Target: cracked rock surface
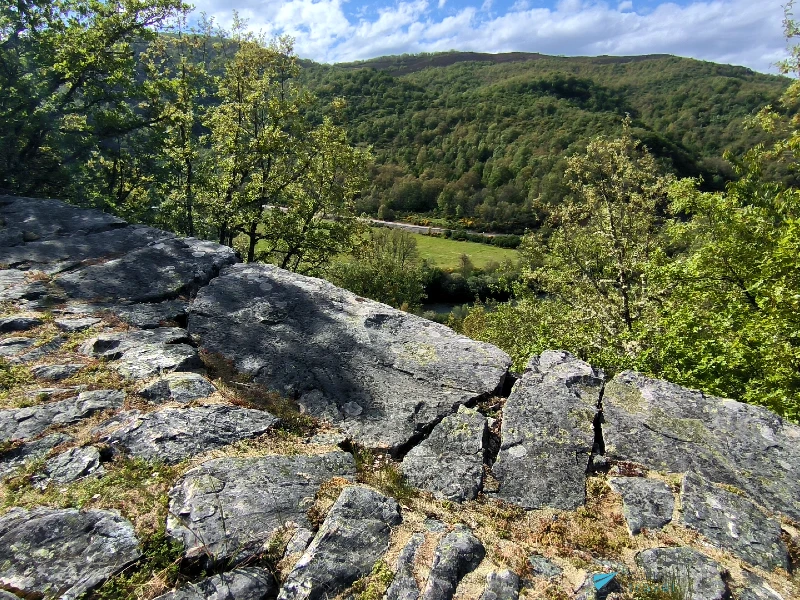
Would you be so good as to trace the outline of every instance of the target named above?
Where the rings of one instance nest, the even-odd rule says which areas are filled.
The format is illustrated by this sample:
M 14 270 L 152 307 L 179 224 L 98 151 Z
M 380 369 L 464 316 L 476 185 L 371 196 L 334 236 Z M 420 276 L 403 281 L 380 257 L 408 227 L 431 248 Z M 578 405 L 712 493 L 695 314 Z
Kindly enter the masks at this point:
M 399 554 L 396 565 L 394 577 L 386 592 L 386 600 L 418 600 L 420 593 L 420 589 L 413 572 L 415 559 L 418 551 L 425 538 L 424 534 L 420 533 L 414 533 Z
M 485 417 L 476 411 L 462 406 L 455 414 L 447 416 L 435 427 L 427 438 L 408 452 L 402 463 L 402 470 L 408 482 L 417 487 L 429 490 L 437 497 L 459 502 L 474 499 L 481 488 L 483 470 L 484 442 L 488 433 Z
M 202 348 L 233 361 L 239 371 L 251 375 L 255 381 L 296 400 L 310 415 L 331 421 L 355 441 L 369 447 L 398 451 L 424 429 L 455 410 L 458 405 L 491 394 L 501 387 L 511 362 L 509 356 L 495 347 L 460 336 L 447 327 L 358 296 L 319 279 L 294 274 L 269 265 L 241 264 L 227 268 L 198 294 L 190 309 L 188 329 Z
M 160 378 L 138 391 L 139 395 L 155 403 L 175 402 L 186 403 L 209 396 L 215 392 L 216 388 L 208 380 L 198 373 L 184 372 L 172 372 Z
M 631 372 L 623 372 L 606 384 L 603 402 L 606 422 L 603 429 L 607 452 L 612 458 L 640 463 L 653 470 L 678 473 L 693 472 L 712 482 L 733 485 L 770 510 L 779 512 L 800 521 L 800 427 L 791 424 L 764 408 L 706 395 L 700 392 Z
M 401 524 L 400 508 L 396 501 L 368 488 L 349 486 L 343 489 L 311 543 L 289 574 L 278 596 L 278 600 L 314 600 L 334 597 L 360 578 L 370 573 L 375 563 L 385 552 L 389 542 L 391 527 Z
M 550 507 L 570 510 L 582 505 L 585 499 L 585 472 L 594 440 L 593 422 L 602 384 L 602 375 L 586 363 L 565 352 L 547 351 L 531 358 L 522 377 L 516 384 L 504 407 L 500 451 L 492 470 L 500 485 L 497 495 L 501 499 L 528 508 Z
M 780 524 L 766 517 L 752 501 L 735 493 L 712 486 L 696 474 L 690 473 L 684 477 L 681 493 L 682 521 L 686 526 L 701 533 L 712 541 L 718 547 L 725 548 L 751 564 L 770 570 L 778 567 L 788 570 L 789 566 L 788 550 L 781 538 Z
M 221 405 L 212 405 L 190 408 L 167 408 L 153 412 L 128 411 L 120 413 L 99 427 L 95 432 L 103 440 L 133 456 L 150 460 L 161 460 L 167 463 L 176 463 L 193 455 L 224 446 L 240 440 L 256 437 L 263 434 L 278 423 L 278 419 L 265 411 Z
M 246 557 L 258 552 L 278 528 L 291 521 L 305 528 L 311 527 L 306 514 L 321 483 L 333 477 L 355 478 L 355 465 L 352 455 L 344 452 L 332 452 L 327 454 L 308 456 L 268 456 L 253 458 L 225 458 L 210 460 L 187 472 L 169 492 L 170 501 L 167 531 L 170 536 L 183 542 L 188 556 L 209 556 L 221 560 L 228 557 Z
M 140 556 L 139 544 L 131 524 L 114 512 L 101 510 L 89 510 L 38 508 L 31 510 L 14 508 L 0 518 L 0 586 L 24 596 L 37 597 L 47 596 L 74 600 L 135 560 Z
M 454 530 L 442 537 L 435 551 L 431 571 L 422 596 L 422 600 L 448 600 L 452 598 L 461 579 L 476 568 L 485 557 L 485 548 L 466 525 L 458 525 Z

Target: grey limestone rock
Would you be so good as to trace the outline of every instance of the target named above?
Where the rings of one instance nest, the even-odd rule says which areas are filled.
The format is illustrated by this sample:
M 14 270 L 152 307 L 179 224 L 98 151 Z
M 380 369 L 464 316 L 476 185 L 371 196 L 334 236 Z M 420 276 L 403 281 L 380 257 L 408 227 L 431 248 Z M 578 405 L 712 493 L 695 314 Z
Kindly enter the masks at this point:
M 122 448 L 130 455 L 150 460 L 159 460 L 169 463 L 176 463 L 191 456 L 245 439 L 256 437 L 265 433 L 279 422 L 277 418 L 265 411 L 221 405 L 211 405 L 189 408 L 166 408 L 154 412 L 144 413 L 134 410 L 120 413 L 96 429 L 95 433 L 104 441 L 116 448 Z
M 0 357 L 11 357 L 20 354 L 34 345 L 36 341 L 35 338 L 19 337 L 10 337 L 0 340 Z
M 402 462 L 402 470 L 408 482 L 413 485 L 431 491 L 435 496 L 458 502 L 476 498 L 481 486 L 483 471 L 484 442 L 488 433 L 485 417 L 476 411 L 462 406 L 455 414 L 447 416 L 433 429 L 428 438 L 410 450 Z
M 420 533 L 414 533 L 399 554 L 396 565 L 394 577 L 386 592 L 386 600 L 418 600 L 420 593 L 419 585 L 414 575 L 414 563 L 417 552 L 420 546 L 425 540 L 424 534 Z
M 84 235 L 78 234 L 37 241 L 9 247 L 0 248 L 0 262 L 15 267 L 21 266 L 44 269 L 51 273 L 78 266 L 84 261 L 115 257 L 145 246 L 153 242 L 167 238 L 174 238 L 172 234 L 145 226 L 129 225 L 124 227 Z
M 0 586 L 24 597 L 57 597 L 69 600 L 74 600 L 135 560 L 140 556 L 139 544 L 131 524 L 114 512 L 101 510 L 56 509 L 40 507 L 32 510 L 14 508 L 0 518 Z
M 547 351 L 531 358 L 522 377 L 516 384 L 504 407 L 500 451 L 492 470 L 500 485 L 497 497 L 527 508 L 549 507 L 572 510 L 585 502 L 585 475 L 589 457 L 594 441 L 593 421 L 602 384 L 602 375 L 586 363 L 565 352 Z
M 436 548 L 430 574 L 422 596 L 422 600 L 451 600 L 461 579 L 476 568 L 485 557 L 485 549 L 481 543 L 466 526 L 459 525 L 451 532 L 443 536 Z
M 27 331 L 43 324 L 41 319 L 34 317 L 11 316 L 11 317 L 0 318 L 0 333 L 19 332 Z
M 67 484 L 90 475 L 102 473 L 103 469 L 100 463 L 101 459 L 100 452 L 95 446 L 72 448 L 63 453 L 56 456 L 47 461 L 42 474 L 37 477 L 38 486 L 44 487 L 50 483 L 61 484 Z
M 283 554 L 284 558 L 292 556 L 299 556 L 304 552 L 314 537 L 314 532 L 307 528 L 303 527 L 297 527 L 287 544 Z
M 518 600 L 519 595 L 520 581 L 518 576 L 510 570 L 503 570 L 489 573 L 484 591 L 481 596 L 480 600 Z
M 800 427 L 790 424 L 765 408 L 710 396 L 660 380 L 654 380 L 633 372 L 623 372 L 606 385 L 603 402 L 606 423 L 603 428 L 607 454 L 616 459 L 640 463 L 653 470 L 682 473 L 692 471 L 712 482 L 733 485 L 770 510 L 781 512 L 796 520 L 800 520 Z
M 72 364 L 52 365 L 43 365 L 30 368 L 32 373 L 37 379 L 52 381 L 60 381 L 73 376 L 85 366 L 83 364 L 76 363 Z
M 534 577 L 539 577 L 547 579 L 551 579 L 559 576 L 563 573 L 563 569 L 545 557 L 538 554 L 533 554 L 528 557 L 528 562 L 531 568 L 531 572 Z
M 632 535 L 636 535 L 644 529 L 653 530 L 660 529 L 671 521 L 674 508 L 674 496 L 668 485 L 662 481 L 633 477 L 617 477 L 609 479 L 609 484 L 614 491 L 622 496 L 623 504 L 623 513 L 629 530 Z
M 191 341 L 184 329 L 167 327 L 147 330 L 138 330 L 126 332 L 118 332 L 103 334 L 86 342 L 81 348 L 81 352 L 89 356 L 108 359 L 114 361 L 112 366 L 123 376 L 132 380 L 142 380 L 174 371 L 186 371 L 203 367 L 196 350 L 187 343 Z
M 124 392 L 112 390 L 98 390 L 94 391 L 82 392 L 75 398 L 29 407 L 17 409 L 0 410 L 0 441 L 7 441 L 26 440 L 37 436 L 53 425 L 67 425 L 88 417 L 102 410 L 118 408 L 122 406 L 125 396 Z
M 766 517 L 753 502 L 732 492 L 714 487 L 694 473 L 688 473 L 684 478 L 681 494 L 682 513 L 681 517 L 684 525 L 701 533 L 717 546 L 728 550 L 748 562 L 770 570 L 778 567 L 788 570 L 789 564 L 788 551 L 781 537 L 781 524 Z
M 13 449 L 0 454 L 0 478 L 6 477 L 21 467 L 29 460 L 40 458 L 47 455 L 52 449 L 59 445 L 71 440 L 70 436 L 60 433 L 56 433 L 21 445 Z
M 168 300 L 163 302 L 153 303 L 119 304 L 110 307 L 110 311 L 123 321 L 133 326 L 143 329 L 152 329 L 161 327 L 162 323 L 173 322 L 179 322 L 185 320 L 188 307 L 187 302 L 182 300 Z
M 325 519 L 311 544 L 289 574 L 278 596 L 279 600 L 314 600 L 333 597 L 347 588 L 358 579 L 370 573 L 375 562 L 386 552 L 392 527 L 401 524 L 400 508 L 396 502 L 371 489 L 353 486 L 344 488 Z
M 264 600 L 275 590 L 275 582 L 273 576 L 264 569 L 253 567 L 244 567 L 232 571 L 206 578 L 196 583 L 190 584 L 158 597 L 154 600 Z
M 74 235 L 81 235 L 125 227 L 126 223 L 119 218 L 94 210 L 77 208 L 58 200 L 2 196 L 0 202 L 5 227 L 0 228 L 0 246 L 9 247 L 45 239 L 61 239 Z
M 277 529 L 292 521 L 305 529 L 311 527 L 306 514 L 321 483 L 333 477 L 355 478 L 355 467 L 352 455 L 344 452 L 333 452 L 327 454 L 308 456 L 268 456 L 253 458 L 225 458 L 210 460 L 187 472 L 170 491 L 170 511 L 167 522 L 167 530 L 170 536 L 183 542 L 188 556 L 209 556 L 220 560 L 230 557 L 245 557 L 258 552 L 266 544 Z
M 115 301 L 152 302 L 175 298 L 181 294 L 191 294 L 215 276 L 223 266 L 233 264 L 237 260 L 232 249 L 215 243 L 191 238 L 167 238 L 103 263 L 90 265 L 75 271 L 59 275 L 55 279 L 56 284 L 62 288 L 70 298 L 96 301 L 111 300 Z
M 145 398 L 155 403 L 163 403 L 171 401 L 183 403 L 188 403 L 194 400 L 208 397 L 216 391 L 215 386 L 198 373 L 184 372 L 173 372 L 160 378 L 141 389 L 138 393 Z
M 302 276 L 268 265 L 245 264 L 230 266 L 198 293 L 189 311 L 188 328 L 201 347 L 233 361 L 237 369 L 279 393 L 297 398 L 301 407 L 313 416 L 329 420 L 354 440 L 366 446 L 397 451 L 427 427 L 469 401 L 492 393 L 502 386 L 511 358 L 495 347 L 460 336 L 444 326 L 360 297 L 321 280 Z
M 744 585 L 735 591 L 735 598 L 738 600 L 784 600 L 783 596 L 775 590 L 763 579 L 750 571 L 744 570 L 742 572 L 744 581 Z
M 66 343 L 67 339 L 64 335 L 59 335 L 51 340 L 24 353 L 16 356 L 16 359 L 24 363 L 30 363 L 38 361 L 57 351 Z
M 729 594 L 724 580 L 725 570 L 715 561 L 695 550 L 687 547 L 667 548 L 646 549 L 636 555 L 636 562 L 644 571 L 649 581 L 658 583 L 669 588 L 674 596 L 692 600 L 724 600 Z
M 88 329 L 102 323 L 101 319 L 93 317 L 80 317 L 78 318 L 64 318 L 55 320 L 56 326 L 61 330 L 70 333 L 81 331 Z

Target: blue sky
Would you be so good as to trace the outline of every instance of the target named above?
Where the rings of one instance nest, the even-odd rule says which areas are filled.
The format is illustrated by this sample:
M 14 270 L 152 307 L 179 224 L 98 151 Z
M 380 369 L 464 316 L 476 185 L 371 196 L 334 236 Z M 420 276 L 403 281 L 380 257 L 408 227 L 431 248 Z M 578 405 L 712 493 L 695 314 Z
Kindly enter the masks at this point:
M 229 22 L 232 9 L 248 19 L 250 28 L 268 35 L 288 34 L 294 37 L 297 52 L 302 57 L 328 63 L 351 61 L 392 54 L 460 50 L 491 52 L 524 51 L 563 55 L 629 55 L 665 53 L 745 66 L 764 72 L 777 72 L 773 64 L 787 55 L 782 26 L 784 0 L 675 0 L 671 2 L 655 0 L 403 0 L 372 2 L 365 0 L 194 0 L 197 10 L 206 12 L 223 25 Z

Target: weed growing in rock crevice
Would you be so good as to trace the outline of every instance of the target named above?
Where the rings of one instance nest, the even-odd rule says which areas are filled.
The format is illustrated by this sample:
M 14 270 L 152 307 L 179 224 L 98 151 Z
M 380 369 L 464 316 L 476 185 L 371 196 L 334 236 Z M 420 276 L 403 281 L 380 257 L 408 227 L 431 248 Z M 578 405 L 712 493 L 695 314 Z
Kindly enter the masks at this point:
M 355 460 L 357 475 L 357 481 L 374 487 L 402 504 L 407 503 L 413 499 L 418 493 L 414 487 L 407 483 L 398 464 L 393 461 L 388 454 L 378 452 L 374 450 L 353 445 L 352 452 Z

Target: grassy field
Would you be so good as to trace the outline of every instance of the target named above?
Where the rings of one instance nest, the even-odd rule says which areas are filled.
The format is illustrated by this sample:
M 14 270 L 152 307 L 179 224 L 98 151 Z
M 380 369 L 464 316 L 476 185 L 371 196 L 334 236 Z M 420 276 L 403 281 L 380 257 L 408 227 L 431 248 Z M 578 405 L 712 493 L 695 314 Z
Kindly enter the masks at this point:
M 515 250 L 499 248 L 491 245 L 464 241 L 460 241 L 417 234 L 412 234 L 416 240 L 420 258 L 428 259 L 429 263 L 444 268 L 457 268 L 459 264 L 459 259 L 462 254 L 468 255 L 474 266 L 482 268 L 488 263 L 493 261 L 498 263 L 508 260 L 516 261 L 519 253 Z

